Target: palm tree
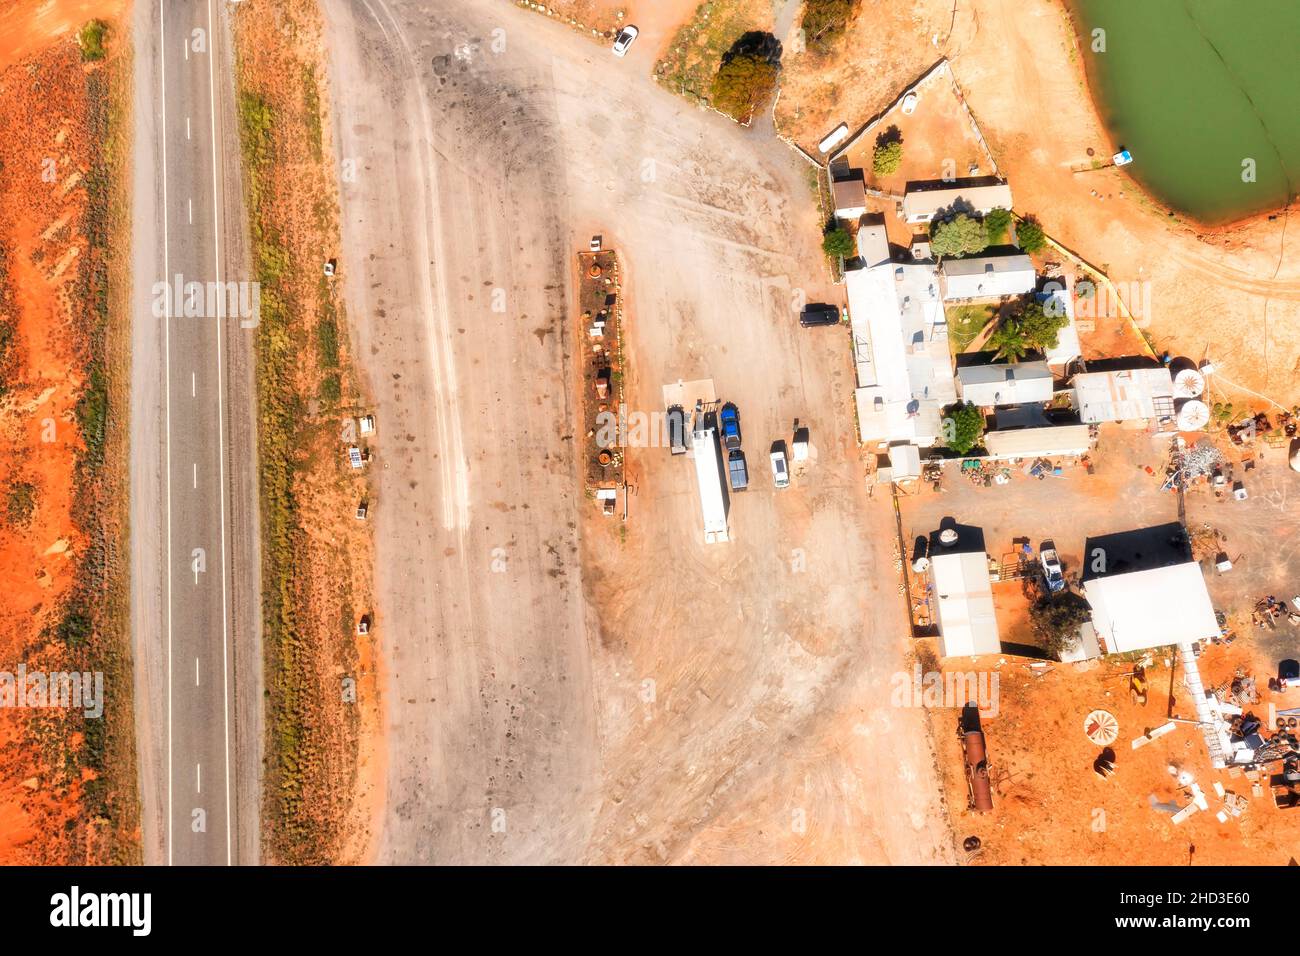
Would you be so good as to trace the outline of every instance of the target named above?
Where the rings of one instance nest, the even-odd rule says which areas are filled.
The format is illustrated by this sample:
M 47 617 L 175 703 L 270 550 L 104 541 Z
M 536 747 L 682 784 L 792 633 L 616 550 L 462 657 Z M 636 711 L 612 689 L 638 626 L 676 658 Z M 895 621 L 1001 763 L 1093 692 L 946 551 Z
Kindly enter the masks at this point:
M 1018 322 L 1010 319 L 1002 323 L 989 339 L 989 344 L 996 350 L 997 356 L 1013 363 L 1017 362 L 1028 352 L 1028 345 L 1023 330 Z

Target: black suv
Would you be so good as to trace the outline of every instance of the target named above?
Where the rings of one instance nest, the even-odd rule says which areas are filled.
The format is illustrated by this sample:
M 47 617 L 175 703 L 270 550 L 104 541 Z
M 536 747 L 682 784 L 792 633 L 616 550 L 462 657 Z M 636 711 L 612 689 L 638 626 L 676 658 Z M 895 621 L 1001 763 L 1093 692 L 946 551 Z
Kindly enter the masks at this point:
M 830 305 L 809 305 L 802 312 L 799 319 L 801 326 L 806 327 L 827 326 L 840 324 L 841 318 L 839 307 Z

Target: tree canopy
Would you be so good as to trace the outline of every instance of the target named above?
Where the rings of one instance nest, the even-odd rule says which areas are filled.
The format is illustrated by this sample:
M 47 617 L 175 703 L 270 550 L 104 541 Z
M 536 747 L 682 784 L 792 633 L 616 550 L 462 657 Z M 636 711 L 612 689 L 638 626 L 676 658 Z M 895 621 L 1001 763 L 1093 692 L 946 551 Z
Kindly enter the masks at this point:
M 747 122 L 758 108 L 771 96 L 776 87 L 778 66 L 767 58 L 757 53 L 742 52 L 723 60 L 714 79 L 711 98 L 713 107 L 741 122 Z
M 950 219 L 935 223 L 932 228 L 931 249 L 937 255 L 950 256 L 971 255 L 983 251 L 988 245 L 987 234 L 984 224 L 964 213 L 959 213 Z
M 836 227 L 825 234 L 823 241 L 823 251 L 829 256 L 844 258 L 852 257 L 856 253 L 854 237 L 843 227 Z
M 952 405 L 947 409 L 942 423 L 944 443 L 954 452 L 959 455 L 964 455 L 979 443 L 985 428 L 984 416 L 972 403 Z
M 1046 236 L 1042 227 L 1035 218 L 1030 217 L 1021 221 L 1016 230 L 1018 243 L 1021 249 L 1028 253 L 1033 253 L 1042 249 L 1046 243 Z

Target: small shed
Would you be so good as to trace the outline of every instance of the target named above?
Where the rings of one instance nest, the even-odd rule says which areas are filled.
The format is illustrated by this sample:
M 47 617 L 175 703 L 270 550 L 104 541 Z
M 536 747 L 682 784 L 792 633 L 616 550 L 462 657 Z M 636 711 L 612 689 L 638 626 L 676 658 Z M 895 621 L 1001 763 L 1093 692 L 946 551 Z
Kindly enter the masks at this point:
M 931 553 L 930 569 L 936 605 L 942 657 L 968 656 L 1000 653 L 1001 647 L 992 594 L 987 555 L 982 551 L 954 552 L 939 550 Z
M 856 219 L 867 212 L 865 186 L 862 179 L 855 178 L 835 181 L 832 185 L 832 190 L 836 216 L 843 219 Z

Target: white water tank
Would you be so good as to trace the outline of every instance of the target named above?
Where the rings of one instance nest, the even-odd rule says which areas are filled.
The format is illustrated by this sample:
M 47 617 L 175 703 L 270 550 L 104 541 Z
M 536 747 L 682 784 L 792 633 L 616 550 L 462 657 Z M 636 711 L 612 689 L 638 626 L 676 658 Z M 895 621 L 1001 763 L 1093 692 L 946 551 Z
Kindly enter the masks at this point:
M 939 537 L 940 544 L 945 547 L 951 547 L 955 545 L 959 538 L 958 532 L 952 528 L 946 528 L 940 532 Z
M 1175 398 L 1197 398 L 1203 393 L 1205 386 L 1205 380 L 1203 374 L 1195 368 L 1188 367 L 1176 372 L 1173 382 L 1173 389 Z
M 1208 425 L 1210 418 L 1210 411 L 1208 406 L 1203 402 L 1197 399 L 1187 399 L 1181 403 L 1176 412 L 1176 426 L 1179 431 L 1198 431 L 1203 429 Z
M 1289 460 L 1292 470 L 1300 473 L 1300 439 L 1293 440 L 1292 448 Z

